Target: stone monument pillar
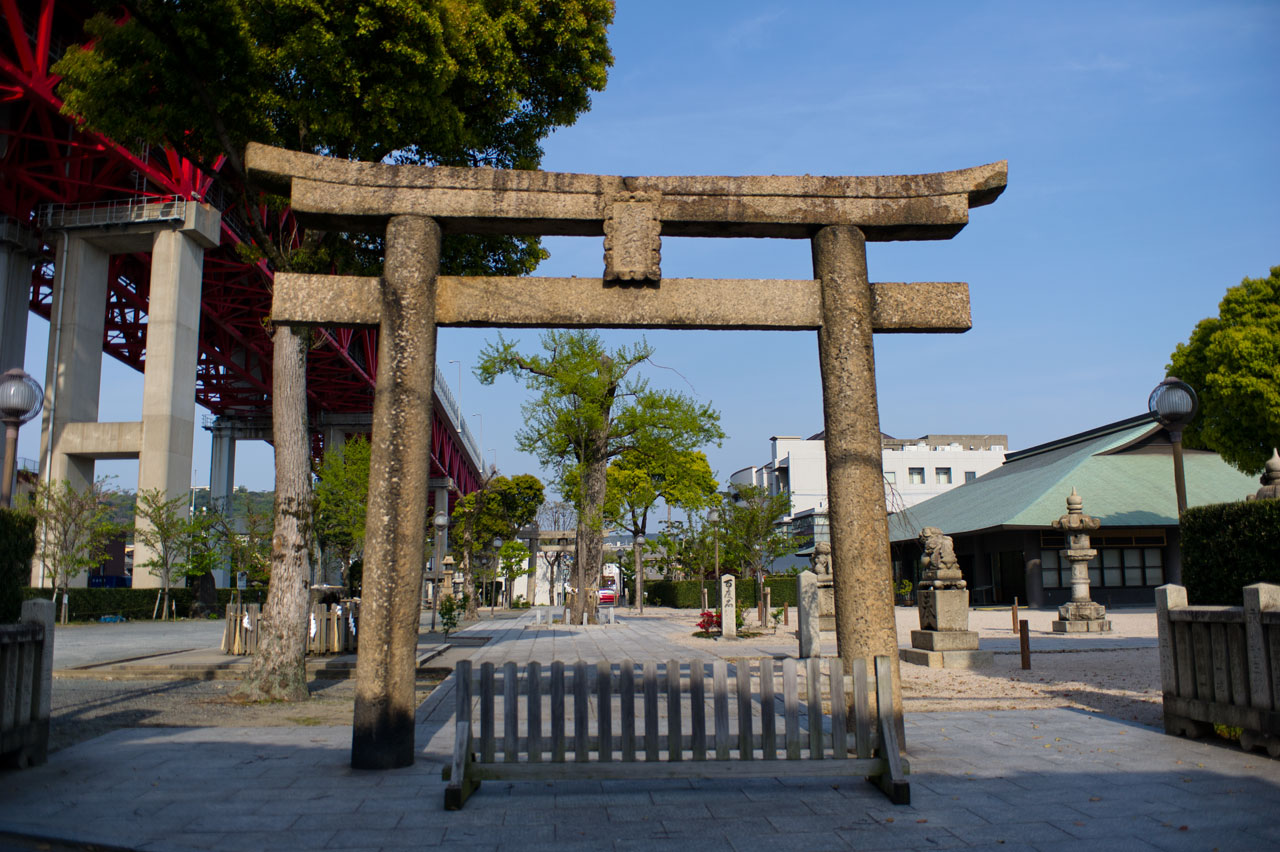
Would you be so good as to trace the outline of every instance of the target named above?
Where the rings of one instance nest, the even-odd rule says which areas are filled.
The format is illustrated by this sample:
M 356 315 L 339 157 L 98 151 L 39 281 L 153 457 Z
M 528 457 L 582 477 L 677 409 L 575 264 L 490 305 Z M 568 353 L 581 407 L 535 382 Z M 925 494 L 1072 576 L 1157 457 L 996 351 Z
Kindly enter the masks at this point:
M 1088 562 L 1096 556 L 1096 551 L 1090 547 L 1089 531 L 1099 529 L 1100 519 L 1082 513 L 1082 499 L 1074 488 L 1067 499 L 1068 513 L 1053 522 L 1052 527 L 1062 530 L 1067 539 L 1067 548 L 1059 552 L 1062 558 L 1071 564 L 1071 600 L 1059 608 L 1059 619 L 1052 622 L 1052 631 L 1063 633 L 1090 632 L 1109 632 L 1112 624 L 1106 618 L 1105 607 L 1090 600 Z
M 831 565 L 831 546 L 829 542 L 815 542 L 814 551 L 811 557 L 811 571 L 816 577 L 817 610 L 813 613 L 816 617 L 816 629 L 823 631 L 836 631 L 836 623 L 834 578 Z
M 731 575 L 722 575 L 720 583 L 720 603 L 722 636 L 726 638 L 736 638 L 736 579 Z
M 980 650 L 978 633 L 968 630 L 969 594 L 955 555 L 952 539 L 937 528 L 927 527 L 922 530 L 919 539 L 924 548 L 922 563 L 924 569 L 917 597 L 920 629 L 911 631 L 912 648 L 899 650 L 900 660 L 930 667 L 975 668 L 992 665 L 993 652 Z
M 803 571 L 798 575 L 797 582 L 799 658 L 804 659 L 821 655 L 819 616 L 820 602 L 819 581 L 813 571 Z

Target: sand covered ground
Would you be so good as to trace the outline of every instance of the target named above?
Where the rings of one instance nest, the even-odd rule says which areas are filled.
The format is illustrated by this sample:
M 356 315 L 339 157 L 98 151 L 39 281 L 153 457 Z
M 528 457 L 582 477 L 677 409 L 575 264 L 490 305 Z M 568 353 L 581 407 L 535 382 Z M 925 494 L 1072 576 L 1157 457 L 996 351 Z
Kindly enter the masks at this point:
M 1052 707 L 1073 707 L 1153 726 L 1161 725 L 1162 705 L 1155 616 L 1152 608 L 1112 610 L 1109 615 L 1114 630 L 1106 634 L 1068 636 L 1051 631 L 1057 610 L 1020 610 L 1019 617 L 1028 621 L 1032 653 L 1031 670 L 1023 670 L 1009 607 L 970 610 L 970 629 L 979 633 L 981 647 L 994 650 L 994 665 L 981 670 L 933 669 L 902 662 L 901 668 L 905 709 L 909 712 L 1029 709 Z M 796 653 L 795 610 L 790 613 L 792 624 L 729 644 L 717 644 L 714 653 L 727 657 L 758 653 Z M 689 634 L 679 631 L 679 642 L 704 647 L 709 640 L 692 638 L 696 616 L 681 610 L 646 611 L 646 615 L 662 616 L 684 626 Z M 900 607 L 896 610 L 899 647 L 910 647 L 910 631 L 919 627 L 916 608 Z M 823 654 L 836 654 L 835 633 L 822 633 Z M 747 630 L 756 629 L 754 610 L 747 613 Z

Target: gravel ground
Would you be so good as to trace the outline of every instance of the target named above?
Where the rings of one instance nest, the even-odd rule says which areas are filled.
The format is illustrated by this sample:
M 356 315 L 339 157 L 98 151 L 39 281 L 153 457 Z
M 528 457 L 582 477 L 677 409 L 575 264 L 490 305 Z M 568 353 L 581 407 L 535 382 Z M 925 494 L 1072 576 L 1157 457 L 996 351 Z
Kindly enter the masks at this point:
M 1053 611 L 1023 611 L 1020 615 L 1031 623 L 1033 653 L 1031 670 L 1021 670 L 1019 654 L 1006 652 L 1014 637 L 1009 610 L 972 610 L 970 626 L 986 645 L 997 648 L 994 667 L 977 670 L 933 669 L 904 663 L 901 667 L 905 710 L 912 712 L 992 710 L 1074 707 L 1148 725 L 1161 724 L 1162 704 L 1154 614 L 1148 610 L 1112 612 L 1114 628 L 1107 641 L 1140 646 L 1089 650 L 1089 639 L 1078 640 L 1079 650 L 1036 650 L 1036 644 L 1063 643 L 1049 629 Z M 232 699 L 236 681 L 132 681 L 54 679 L 50 748 L 56 750 L 125 727 L 176 726 L 182 727 L 350 725 L 353 712 L 354 680 L 317 680 L 310 683 L 311 697 L 306 703 L 245 704 Z M 703 643 L 691 636 L 697 616 L 686 611 L 654 610 L 651 615 L 670 620 L 674 640 Z M 794 651 L 795 635 L 779 632 L 750 642 L 762 652 Z M 914 609 L 898 608 L 899 644 L 909 646 L 909 630 L 916 626 Z M 824 653 L 834 653 L 834 634 L 823 634 Z M 419 701 L 424 700 L 436 683 L 419 682 Z
M 50 750 L 55 751 L 121 728 L 154 727 L 350 726 L 353 714 L 355 680 L 315 680 L 310 683 L 310 700 L 299 703 L 242 703 L 229 697 L 239 684 L 235 681 L 162 681 L 55 679 L 53 685 Z M 419 681 L 417 689 L 419 703 L 427 697 L 438 681 Z

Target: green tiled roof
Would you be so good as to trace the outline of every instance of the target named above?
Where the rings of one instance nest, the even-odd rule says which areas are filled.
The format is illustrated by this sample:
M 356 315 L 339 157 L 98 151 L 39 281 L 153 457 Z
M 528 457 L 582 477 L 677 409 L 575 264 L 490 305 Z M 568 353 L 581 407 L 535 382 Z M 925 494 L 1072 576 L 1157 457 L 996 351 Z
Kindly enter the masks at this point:
M 1084 513 L 1100 518 L 1104 527 L 1177 525 L 1177 512 L 1170 452 L 1125 450 L 1162 429 L 1147 414 L 1024 451 L 1009 454 L 1001 468 L 890 517 L 890 539 L 896 541 L 915 539 L 924 526 L 938 527 L 950 535 L 1002 527 L 1045 527 L 1066 512 L 1066 498 L 1074 487 L 1084 500 Z M 1184 457 L 1188 506 L 1238 501 L 1257 489 L 1257 481 L 1227 465 L 1214 453 L 1188 452 Z

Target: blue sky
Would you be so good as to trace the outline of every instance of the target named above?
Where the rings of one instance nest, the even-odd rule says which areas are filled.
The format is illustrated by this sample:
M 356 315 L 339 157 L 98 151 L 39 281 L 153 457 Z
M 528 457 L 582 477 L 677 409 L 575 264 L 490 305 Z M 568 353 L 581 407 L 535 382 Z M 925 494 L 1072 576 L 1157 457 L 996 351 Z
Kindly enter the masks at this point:
M 972 211 L 970 224 L 952 241 L 869 245 L 869 275 L 876 281 L 966 281 L 970 288 L 974 329 L 963 335 L 880 335 L 875 342 L 881 429 L 899 438 L 935 433 L 1007 433 L 1018 449 L 1142 412 L 1175 344 L 1186 340 L 1198 319 L 1215 313 L 1225 289 L 1280 263 L 1280 5 L 1268 2 L 947 3 L 667 2 L 620 0 L 611 38 L 616 63 L 591 112 L 547 141 L 544 169 L 612 174 L 894 174 L 948 170 L 1008 159 L 1009 187 L 995 204 Z M 720 410 L 727 440 L 708 454 L 719 476 L 767 460 L 770 435 L 809 435 L 822 429 L 815 334 L 806 332 L 661 332 L 644 335 L 656 347 L 651 382 L 709 401 Z M 464 413 L 503 473 L 539 473 L 536 461 L 513 450 L 526 391 L 510 378 L 482 388 L 469 373 L 493 331 L 441 329 L 438 362 L 459 392 Z M 666 239 L 661 264 L 667 277 L 800 278 L 813 274 L 807 241 Z M 603 264 L 600 239 L 548 239 L 552 256 L 538 274 L 600 276 Z M 102 419 L 137 419 L 141 377 L 110 361 L 104 364 Z M 254 488 L 271 488 L 270 450 L 264 445 L 240 444 L 236 482 Z M 45 333 L 33 317 L 27 369 L 42 377 Z M 208 484 L 208 433 L 198 434 L 195 452 L 196 483 Z M 131 488 L 136 463 L 101 465 Z M 35 457 L 38 429 L 24 428 L 19 455 Z M 638 331 L 603 334 L 614 345 L 639 338 Z M 506 334 L 531 350 L 538 334 Z

